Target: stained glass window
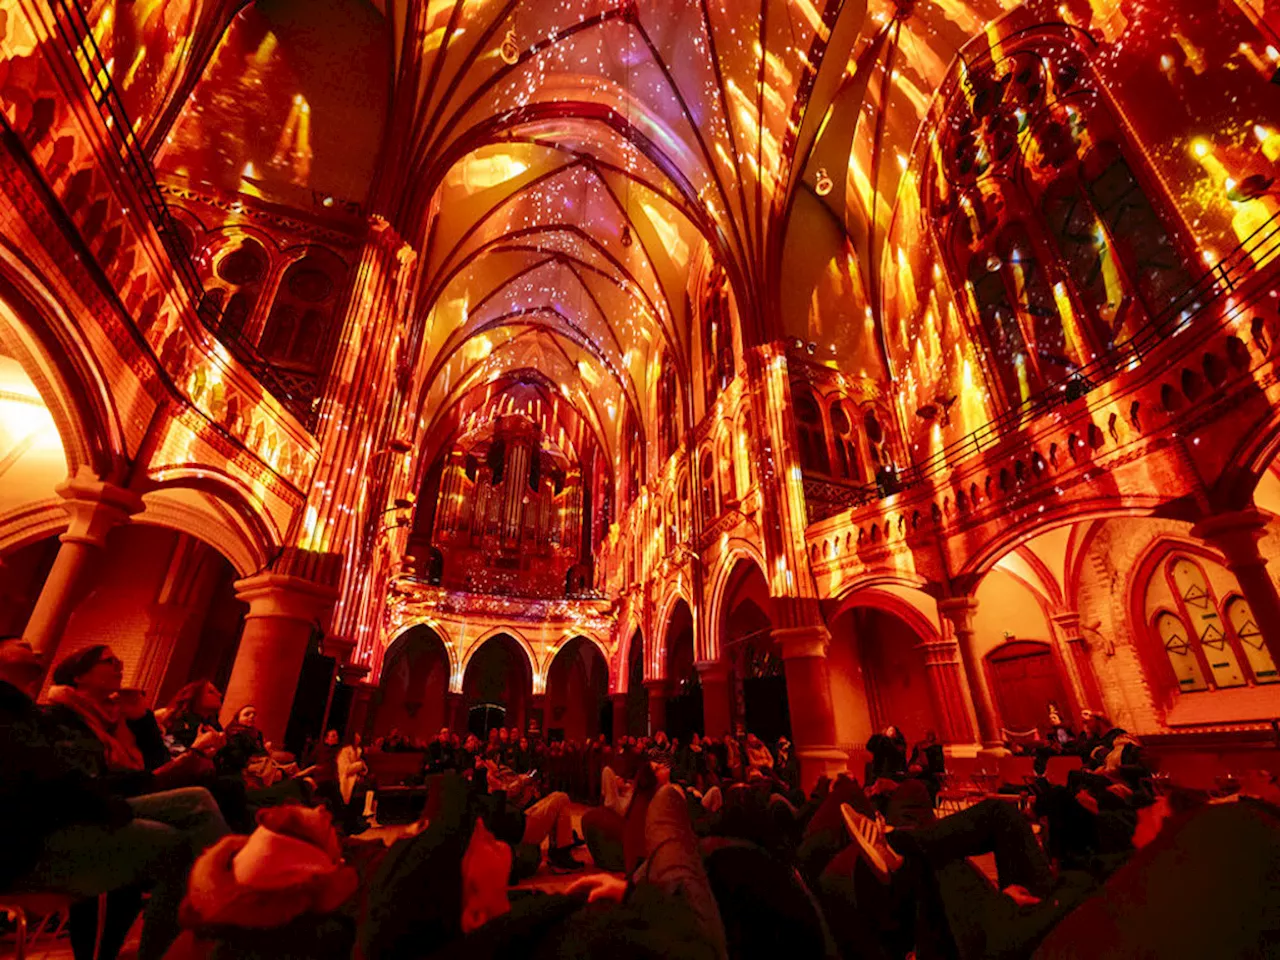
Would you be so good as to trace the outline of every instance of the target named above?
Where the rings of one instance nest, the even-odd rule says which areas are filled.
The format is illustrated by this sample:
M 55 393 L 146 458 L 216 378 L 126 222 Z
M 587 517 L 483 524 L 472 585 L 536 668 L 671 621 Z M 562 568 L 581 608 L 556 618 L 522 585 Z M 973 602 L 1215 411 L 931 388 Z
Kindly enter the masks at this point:
M 1198 641 L 1215 683 L 1219 688 L 1245 685 L 1246 681 L 1234 648 L 1229 639 L 1226 626 L 1201 568 L 1187 558 L 1177 558 L 1171 564 L 1170 575 L 1184 606 L 1193 637 Z
M 1188 638 L 1188 632 L 1179 617 L 1169 612 L 1163 612 L 1157 616 L 1155 623 L 1156 630 L 1167 654 L 1180 690 L 1184 692 L 1204 690 L 1208 688 L 1198 660 Z
M 1280 674 L 1260 632 L 1248 602 L 1241 596 L 1236 596 L 1228 601 L 1226 608 L 1227 617 L 1239 641 L 1243 653 L 1253 674 L 1256 684 L 1280 683 Z

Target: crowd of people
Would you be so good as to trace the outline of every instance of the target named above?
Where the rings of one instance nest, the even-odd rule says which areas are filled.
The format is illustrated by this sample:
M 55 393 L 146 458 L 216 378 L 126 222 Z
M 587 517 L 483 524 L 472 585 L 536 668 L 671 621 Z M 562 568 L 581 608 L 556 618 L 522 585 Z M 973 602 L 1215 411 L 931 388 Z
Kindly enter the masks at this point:
M 57 664 L 42 703 L 35 702 L 44 671 L 27 643 L 0 638 L 0 894 L 51 890 L 79 898 L 69 923 L 76 958 L 93 957 L 99 895 L 106 894 L 105 928 L 96 956 L 113 960 L 142 909 L 140 960 L 250 958 L 405 960 L 464 957 L 865 958 L 1251 957 L 1280 956 L 1280 788 L 1262 774 L 1227 798 L 1154 782 L 1137 741 L 1096 715 L 1070 739 L 1083 763 L 1062 785 L 1041 778 L 1009 787 L 1025 797 L 992 796 L 941 818 L 933 800 L 945 775 L 945 753 L 932 733 L 907 750 L 905 736 L 892 726 L 871 738 L 862 778 L 844 774 L 802 791 L 795 752 L 784 738 L 771 747 L 739 727 L 731 736 L 546 742 L 535 731 L 494 731 L 485 741 L 444 730 L 420 747 L 426 808 L 391 843 L 361 838 L 361 790 L 368 785 L 372 756 L 331 732 L 299 762 L 272 748 L 246 704 L 223 729 L 221 695 L 209 684 L 192 684 L 162 710 L 147 710 L 143 692 L 121 688 L 123 665 L 105 645 L 78 652 Z M 516 886 L 545 865 L 557 873 L 587 872 L 557 895 Z M 994 855 L 994 880 L 974 863 L 983 854 Z M 575 831 L 571 796 L 587 806 Z M 388 738 L 371 749 L 405 750 L 401 740 Z

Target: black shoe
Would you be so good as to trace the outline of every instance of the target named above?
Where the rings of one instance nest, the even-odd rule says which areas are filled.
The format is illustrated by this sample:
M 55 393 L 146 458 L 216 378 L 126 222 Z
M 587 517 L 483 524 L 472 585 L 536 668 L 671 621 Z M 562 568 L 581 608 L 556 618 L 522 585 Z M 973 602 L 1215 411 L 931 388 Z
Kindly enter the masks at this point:
M 571 849 L 574 849 L 582 847 L 586 845 L 586 841 L 576 831 L 572 831 L 572 840 Z
M 554 873 L 569 873 L 583 870 L 585 865 L 574 857 L 571 846 L 548 849 L 547 864 Z

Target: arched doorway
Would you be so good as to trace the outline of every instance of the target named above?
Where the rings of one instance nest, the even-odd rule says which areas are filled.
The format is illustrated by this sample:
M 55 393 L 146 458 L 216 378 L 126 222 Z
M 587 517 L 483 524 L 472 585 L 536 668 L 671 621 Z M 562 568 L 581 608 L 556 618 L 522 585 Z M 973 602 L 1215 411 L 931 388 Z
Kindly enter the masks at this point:
M 1044 735 L 1048 716 L 1048 704 L 1054 703 L 1062 714 L 1067 704 L 1066 693 L 1052 648 L 1047 642 L 1017 640 L 1003 644 L 990 652 L 985 660 L 1002 724 L 1010 731 L 1023 732 L 1035 729 Z
M 772 603 L 767 583 L 759 567 L 747 560 L 741 560 L 731 573 L 724 593 L 721 656 L 730 666 L 731 706 L 735 724 L 742 723 L 748 731 L 771 743 L 781 736 L 791 737 L 791 723 L 783 661 L 772 639 Z
M 682 599 L 676 602 L 667 627 L 666 644 L 666 674 L 669 692 L 666 713 L 667 732 L 672 737 L 686 743 L 694 732 L 704 732 L 702 690 L 695 663 L 692 613 L 687 603 Z
M 608 668 L 606 660 L 594 643 L 582 637 L 574 637 L 557 652 L 548 670 L 544 716 L 544 732 L 549 740 L 561 739 L 575 741 L 599 736 L 605 722 L 602 714 L 608 711 Z
M 394 730 L 407 737 L 429 740 L 443 727 L 451 724 L 446 710 L 450 671 L 448 655 L 442 640 L 429 626 L 419 624 L 402 633 L 388 652 L 383 668 L 371 730 L 373 737 L 385 736 Z
M 498 634 L 486 640 L 472 656 L 467 666 L 463 681 L 463 694 L 468 717 L 468 729 L 478 735 L 487 735 L 488 730 L 500 725 L 525 730 L 529 715 L 529 701 L 532 694 L 532 666 L 524 648 L 515 638 L 507 634 Z
M 614 732 L 615 737 L 624 735 L 643 736 L 648 730 L 648 692 L 644 685 L 644 639 L 641 631 L 637 630 L 632 639 L 628 652 L 627 665 L 628 686 L 625 701 L 625 726 L 623 730 Z

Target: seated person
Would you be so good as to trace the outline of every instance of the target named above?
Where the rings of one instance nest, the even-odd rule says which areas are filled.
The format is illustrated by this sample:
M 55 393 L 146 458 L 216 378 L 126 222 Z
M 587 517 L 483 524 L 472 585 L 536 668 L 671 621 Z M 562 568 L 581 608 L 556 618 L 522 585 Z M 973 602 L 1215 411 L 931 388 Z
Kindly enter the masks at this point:
M 439 732 L 436 739 L 428 746 L 425 759 L 425 773 L 429 775 L 441 773 L 451 770 L 457 769 L 457 758 L 448 727 L 443 727 Z
M 123 664 L 106 645 L 94 645 L 67 656 L 54 669 L 46 713 L 51 728 L 56 731 L 58 749 L 64 760 L 84 771 L 88 776 L 104 780 L 114 792 L 126 796 L 185 786 L 206 784 L 216 773 L 212 758 L 223 743 L 223 734 L 208 729 L 196 736 L 185 752 L 150 771 L 129 725 L 122 719 L 117 698 L 123 678 Z
M 95 954 L 97 895 L 110 894 L 98 960 L 114 960 L 137 914 L 144 890 L 150 889 L 138 957 L 142 960 L 161 960 L 177 932 L 176 916 L 188 867 L 197 852 L 227 830 L 209 793 L 201 788 L 185 789 L 124 799 L 61 755 L 55 743 L 60 732 L 30 698 L 41 682 L 43 668 L 27 641 L 17 637 L 0 638 L 0 834 L 0 889 L 13 892 L 31 891 L 56 892 L 84 899 L 85 908 L 73 907 L 69 925 L 75 960 L 90 960 Z
M 881 732 L 869 738 L 865 748 L 872 755 L 866 771 L 866 781 L 869 785 L 880 779 L 901 779 L 906 775 L 907 761 L 905 738 L 895 725 L 889 725 Z
M 220 770 L 242 776 L 249 787 L 255 789 L 269 788 L 285 779 L 297 776 L 300 772 L 297 763 L 280 763 L 272 753 L 261 732 L 256 726 L 256 706 L 249 704 L 240 708 L 225 729 L 226 742 L 216 757 Z
M 172 755 L 176 757 L 191 747 L 197 736 L 206 731 L 222 732 L 218 717 L 223 701 L 221 693 L 207 680 L 197 680 L 184 685 L 163 709 L 157 711 L 156 715 Z

